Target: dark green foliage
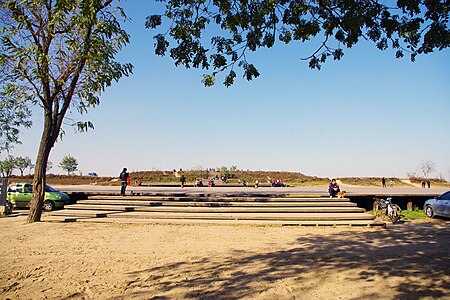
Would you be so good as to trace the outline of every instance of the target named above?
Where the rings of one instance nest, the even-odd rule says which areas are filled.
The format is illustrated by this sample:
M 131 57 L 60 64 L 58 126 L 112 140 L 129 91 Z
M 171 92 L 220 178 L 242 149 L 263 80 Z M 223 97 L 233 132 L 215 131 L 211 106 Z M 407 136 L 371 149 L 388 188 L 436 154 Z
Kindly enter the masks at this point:
M 384 1 L 358 0 L 343 1 L 329 0 L 304 1 L 298 0 L 259 0 L 251 1 L 215 0 L 208 2 L 201 0 L 160 0 L 167 4 L 165 14 L 148 16 L 146 24 L 147 28 L 155 29 L 163 25 L 165 18 L 171 24 L 165 33 L 155 35 L 156 46 L 155 53 L 164 56 L 169 48 L 170 56 L 177 65 L 181 64 L 188 68 L 192 67 L 212 70 L 212 73 L 204 76 L 203 83 L 207 86 L 214 84 L 216 74 L 237 65 L 243 69 L 243 76 L 248 80 L 258 77 L 259 73 L 252 63 L 247 62 L 246 51 L 255 51 L 259 48 L 270 48 L 278 41 L 287 45 L 294 41 L 318 43 L 317 50 L 305 59 L 309 61 L 309 68 L 320 69 L 329 56 L 338 61 L 344 55 L 343 48 L 350 48 L 363 39 L 373 41 L 378 49 L 385 50 L 390 47 L 395 50 L 395 55 L 398 59 L 408 53 L 412 62 L 420 54 L 446 49 L 449 45 L 450 35 L 448 28 L 450 0 L 399 0 L 396 5 L 387 6 Z M 219 35 L 212 37 L 210 42 L 202 36 L 208 26 L 215 32 L 220 31 Z M 223 81 L 226 86 L 233 84 L 236 74 L 233 70 Z M 171 41 L 175 42 L 175 46 L 170 47 Z
M 76 159 L 70 155 L 66 155 L 62 160 L 59 165 L 60 168 L 68 172 L 68 176 L 71 173 L 76 171 L 78 167 L 78 163 Z
M 27 106 L 26 101 L 18 101 L 16 102 L 7 95 L 13 94 L 17 93 L 19 89 L 16 89 L 13 85 L 9 84 L 4 91 L 0 91 L 0 151 L 5 150 L 10 151 L 14 144 L 20 144 L 19 137 L 18 139 L 19 133 L 21 127 L 27 128 L 31 127 L 32 123 L 30 119 L 31 115 L 31 109 Z
M 0 29 L 0 66 L 2 71 L 0 81 L 0 96 L 3 103 L 6 98 L 11 105 L 6 106 L 8 116 L 14 116 L 11 122 L 1 122 L 7 124 L 6 131 L 2 130 L 1 135 L 13 133 L 13 142 L 17 142 L 17 119 L 27 121 L 32 107 L 37 106 L 42 109 L 43 121 L 43 130 L 35 167 L 35 174 L 33 182 L 34 190 L 28 222 L 40 221 L 44 196 L 45 176 L 50 152 L 56 141 L 64 131 L 62 127 L 63 123 L 71 125 L 82 131 L 94 126 L 88 121 L 75 121 L 66 117 L 67 112 L 77 111 L 81 114 L 87 113 L 88 108 L 97 106 L 100 101 L 100 93 L 113 83 L 132 72 L 132 64 L 120 64 L 115 58 L 117 54 L 129 41 L 129 35 L 122 29 L 118 18 L 127 19 L 122 9 L 114 5 L 112 0 L 26 1 L 14 0 L 0 0 L 0 20 L 2 25 Z M 23 116 L 13 114 L 21 106 L 25 108 Z M 25 127 L 32 124 L 24 122 Z

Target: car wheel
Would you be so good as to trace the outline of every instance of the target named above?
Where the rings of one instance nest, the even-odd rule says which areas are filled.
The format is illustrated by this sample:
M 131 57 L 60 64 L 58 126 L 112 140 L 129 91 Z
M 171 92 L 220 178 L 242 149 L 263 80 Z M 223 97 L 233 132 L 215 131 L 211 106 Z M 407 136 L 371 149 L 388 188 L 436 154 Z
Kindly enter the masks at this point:
M 425 210 L 425 213 L 427 217 L 432 218 L 433 218 L 434 214 L 434 212 L 431 206 L 427 206 Z
M 55 207 L 53 202 L 49 200 L 45 201 L 44 204 L 43 209 L 47 211 L 52 211 L 54 208 Z

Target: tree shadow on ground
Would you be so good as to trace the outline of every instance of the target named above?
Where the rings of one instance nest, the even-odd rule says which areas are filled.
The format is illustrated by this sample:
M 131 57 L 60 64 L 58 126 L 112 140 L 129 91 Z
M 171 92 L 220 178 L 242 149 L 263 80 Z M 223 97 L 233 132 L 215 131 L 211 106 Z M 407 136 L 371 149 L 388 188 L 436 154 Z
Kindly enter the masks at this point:
M 226 257 L 205 257 L 189 262 L 181 262 L 129 272 L 129 279 L 123 297 L 145 297 L 149 299 L 167 299 L 175 297 L 190 299 L 222 299 L 255 297 L 277 281 L 287 278 L 299 282 L 312 272 L 324 274 L 338 274 L 350 270 L 357 270 L 356 280 L 369 282 L 394 276 L 401 279 L 402 284 L 389 288 L 393 297 L 401 299 L 419 299 L 424 297 L 441 298 L 449 296 L 450 284 L 449 280 L 450 270 L 449 252 L 450 246 L 450 232 L 447 221 L 442 223 L 404 224 L 391 227 L 386 230 L 349 230 L 323 235 L 318 229 L 318 234 L 307 234 L 303 237 L 301 229 L 295 243 L 285 246 L 286 250 L 255 254 L 236 250 Z M 371 290 L 363 298 L 381 297 Z M 328 278 L 317 278 L 318 283 Z M 387 288 L 380 285 L 380 289 Z

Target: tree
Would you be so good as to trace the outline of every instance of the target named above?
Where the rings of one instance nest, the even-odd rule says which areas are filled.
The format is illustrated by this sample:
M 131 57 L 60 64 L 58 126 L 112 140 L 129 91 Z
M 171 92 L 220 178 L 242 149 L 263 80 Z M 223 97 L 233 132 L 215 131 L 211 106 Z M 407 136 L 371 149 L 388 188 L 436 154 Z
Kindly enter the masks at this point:
M 62 160 L 59 165 L 59 167 L 68 172 L 68 176 L 71 173 L 76 171 L 78 166 L 78 162 L 77 162 L 76 158 L 73 157 L 69 155 L 66 155 Z
M 62 125 L 64 120 L 68 120 L 66 114 L 70 107 L 81 114 L 86 113 L 88 109 L 99 104 L 99 96 L 102 91 L 123 76 L 128 76 L 132 69 L 132 65 L 116 62 L 115 57 L 119 50 L 129 42 L 129 36 L 121 27 L 118 21 L 118 16 L 126 20 L 126 16 L 121 8 L 113 6 L 112 0 L 73 0 L 67 1 L 45 0 L 28 1 L 16 0 L 0 0 L 2 28 L 0 30 L 0 63 L 4 75 L 0 87 L 2 94 L 13 102 L 13 107 L 20 105 L 27 107 L 37 106 L 43 109 L 44 125 L 37 157 L 33 182 L 34 189 L 28 221 L 33 222 L 40 220 L 45 192 L 45 183 L 46 167 L 50 152 L 59 136 L 63 133 Z M 83 131 L 93 127 L 92 123 L 79 121 L 70 124 Z
M 21 143 L 18 138 L 18 135 L 21 127 L 29 128 L 33 124 L 29 118 L 31 116 L 31 112 L 29 108 L 22 102 L 15 103 L 5 96 L 5 92 L 0 90 L 0 154 L 4 149 L 9 153 L 14 144 L 19 144 Z M 6 76 L 2 73 L 0 76 L 0 81 L 4 80 Z
M 408 53 L 413 62 L 418 54 L 425 54 L 449 47 L 450 35 L 448 28 L 450 6 L 448 0 L 398 0 L 395 5 L 390 2 L 370 0 L 355 1 L 313 0 L 308 1 L 288 0 L 261 0 L 249 1 L 219 0 L 212 1 L 194 0 L 159 0 L 166 3 L 166 9 L 164 15 L 152 15 L 148 17 L 145 26 L 152 29 L 160 27 L 163 23 L 163 19 L 168 21 L 168 29 L 155 35 L 155 54 L 163 56 L 168 53 L 177 65 L 212 70 L 212 73 L 204 75 L 203 82 L 206 86 L 214 85 L 216 74 L 229 70 L 223 82 L 226 87 L 232 85 L 236 76 L 235 65 L 242 69 L 244 77 L 249 80 L 259 76 L 257 68 L 247 61 L 246 53 L 261 48 L 271 48 L 277 42 L 285 44 L 310 42 L 317 46 L 317 50 L 308 57 L 310 68 L 318 69 L 329 59 L 340 60 L 344 54 L 343 48 L 350 48 L 363 39 L 373 41 L 378 49 L 385 50 L 390 47 L 395 50 L 395 55 L 398 59 Z M 204 37 L 207 28 L 211 28 L 211 46 L 206 46 L 207 41 Z
M 26 168 L 28 168 L 33 165 L 31 159 L 28 157 L 16 157 L 14 163 L 15 167 L 20 170 L 21 174 L 22 177 L 23 175 L 23 173 Z
M 11 176 L 13 169 L 14 171 L 15 163 L 15 158 L 11 156 L 8 156 L 5 160 L 0 162 L 0 171 L 2 175 L 2 176 L 7 178 L 10 176 Z
M 428 161 L 423 161 L 418 168 L 420 173 L 422 174 L 424 178 L 428 178 L 430 174 L 435 172 L 437 171 L 437 167 L 436 163 L 430 160 L 426 160 Z

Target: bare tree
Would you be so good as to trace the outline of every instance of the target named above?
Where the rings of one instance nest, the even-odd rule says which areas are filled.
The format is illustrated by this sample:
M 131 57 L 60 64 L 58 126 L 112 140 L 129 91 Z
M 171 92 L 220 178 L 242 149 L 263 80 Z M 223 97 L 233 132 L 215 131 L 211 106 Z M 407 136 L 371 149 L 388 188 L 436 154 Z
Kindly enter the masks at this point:
M 424 178 L 428 178 L 430 174 L 435 172 L 437 171 L 437 167 L 436 163 L 430 160 L 426 160 L 428 161 L 423 161 L 420 165 L 418 169 L 421 174 L 422 174 Z

